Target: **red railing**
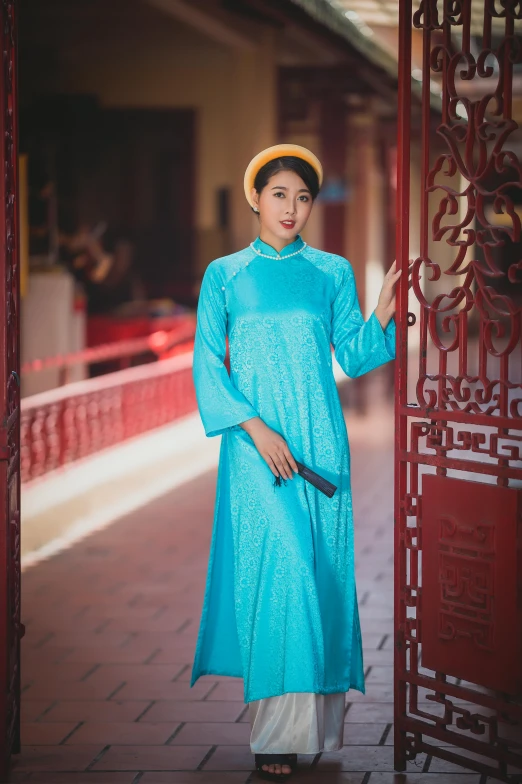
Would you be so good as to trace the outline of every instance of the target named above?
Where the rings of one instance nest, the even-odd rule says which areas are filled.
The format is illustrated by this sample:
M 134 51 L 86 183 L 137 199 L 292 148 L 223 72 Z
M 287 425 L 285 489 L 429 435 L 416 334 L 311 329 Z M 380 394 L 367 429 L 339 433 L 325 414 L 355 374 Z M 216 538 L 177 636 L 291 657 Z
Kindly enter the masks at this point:
M 119 341 L 97 346 L 66 355 L 59 355 L 24 363 L 21 369 L 22 377 L 29 374 L 52 368 L 59 369 L 59 386 L 68 384 L 70 375 L 70 369 L 76 365 L 91 365 L 99 363 L 119 360 L 119 370 L 130 366 L 132 358 L 152 354 L 161 359 L 186 351 L 192 347 L 195 332 L 196 322 L 195 316 L 185 315 L 179 318 L 179 322 L 173 329 L 157 331 L 148 336 Z
M 21 479 L 25 483 L 107 448 L 171 422 L 196 410 L 197 406 L 192 376 L 193 351 L 192 350 L 167 359 L 67 385 L 23 399 L 21 406 Z

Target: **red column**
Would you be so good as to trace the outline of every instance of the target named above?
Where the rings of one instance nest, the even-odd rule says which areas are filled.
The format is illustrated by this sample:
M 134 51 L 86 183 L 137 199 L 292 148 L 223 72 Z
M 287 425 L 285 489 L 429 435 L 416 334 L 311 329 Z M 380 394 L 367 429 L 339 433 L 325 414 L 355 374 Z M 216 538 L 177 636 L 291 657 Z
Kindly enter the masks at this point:
M 321 159 L 324 170 L 324 184 L 326 193 L 328 186 L 340 180 L 344 183 L 346 172 L 346 148 L 347 144 L 346 121 L 346 110 L 341 94 L 325 96 L 320 105 L 320 135 Z M 334 202 L 328 201 L 323 204 L 323 234 L 322 247 L 325 251 L 345 256 L 345 216 L 346 210 L 344 198 Z
M 17 126 L 18 122 L 16 50 L 17 43 L 16 6 L 15 0 L 4 0 L 0 6 L 0 37 L 2 56 L 0 67 L 0 137 L 2 141 L 0 148 L 0 280 L 2 284 L 0 299 L 0 602 L 0 781 L 6 781 L 10 755 L 20 751 L 20 639 L 23 634 L 23 627 L 20 620 L 20 394 L 19 384 L 20 364 L 19 226 Z

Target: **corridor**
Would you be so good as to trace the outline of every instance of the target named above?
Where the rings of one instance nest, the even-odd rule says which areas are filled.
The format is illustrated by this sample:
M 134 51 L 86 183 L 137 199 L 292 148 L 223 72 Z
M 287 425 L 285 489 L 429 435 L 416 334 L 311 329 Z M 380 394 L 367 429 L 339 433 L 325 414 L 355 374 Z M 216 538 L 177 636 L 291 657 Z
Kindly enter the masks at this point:
M 257 780 L 249 747 L 249 723 L 240 680 L 206 675 L 190 690 L 189 681 L 203 595 L 217 473 L 213 469 L 46 561 L 27 569 L 23 575 L 23 621 L 28 629 L 22 644 L 22 754 L 14 759 L 10 781 L 55 784 L 241 784 Z M 480 784 L 480 776 L 441 760 L 423 756 L 410 764 L 407 778 L 393 773 L 393 526 L 392 503 L 393 459 L 393 414 L 388 404 L 371 405 L 371 416 L 346 415 L 352 453 L 357 575 L 368 694 L 349 692 L 345 718 L 345 746 L 342 752 L 300 757 L 299 769 L 292 780 L 329 784 L 387 784 L 403 782 L 449 784 Z

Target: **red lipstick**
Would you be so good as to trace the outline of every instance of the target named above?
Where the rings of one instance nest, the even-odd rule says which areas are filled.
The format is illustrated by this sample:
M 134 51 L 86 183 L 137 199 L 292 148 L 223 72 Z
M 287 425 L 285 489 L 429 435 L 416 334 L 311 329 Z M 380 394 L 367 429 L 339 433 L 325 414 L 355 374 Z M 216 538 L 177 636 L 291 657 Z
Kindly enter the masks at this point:
M 295 225 L 295 221 L 287 220 L 289 221 L 282 221 L 280 222 L 282 226 L 286 229 L 293 229 Z

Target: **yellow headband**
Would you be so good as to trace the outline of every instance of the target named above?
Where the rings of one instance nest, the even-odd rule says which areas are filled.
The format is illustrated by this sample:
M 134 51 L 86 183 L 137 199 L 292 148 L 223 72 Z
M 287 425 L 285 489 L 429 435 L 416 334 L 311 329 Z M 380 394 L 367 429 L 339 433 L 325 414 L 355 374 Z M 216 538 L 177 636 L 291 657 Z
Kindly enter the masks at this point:
M 255 156 L 247 167 L 244 178 L 244 188 L 246 198 L 251 207 L 254 207 L 251 196 L 251 191 L 254 186 L 255 179 L 260 169 L 269 162 L 277 158 L 284 156 L 292 156 L 300 158 L 310 164 L 317 174 L 320 186 L 322 185 L 323 177 L 323 171 L 322 166 L 318 158 L 308 149 L 299 145 L 291 144 L 280 144 L 267 148 Z

